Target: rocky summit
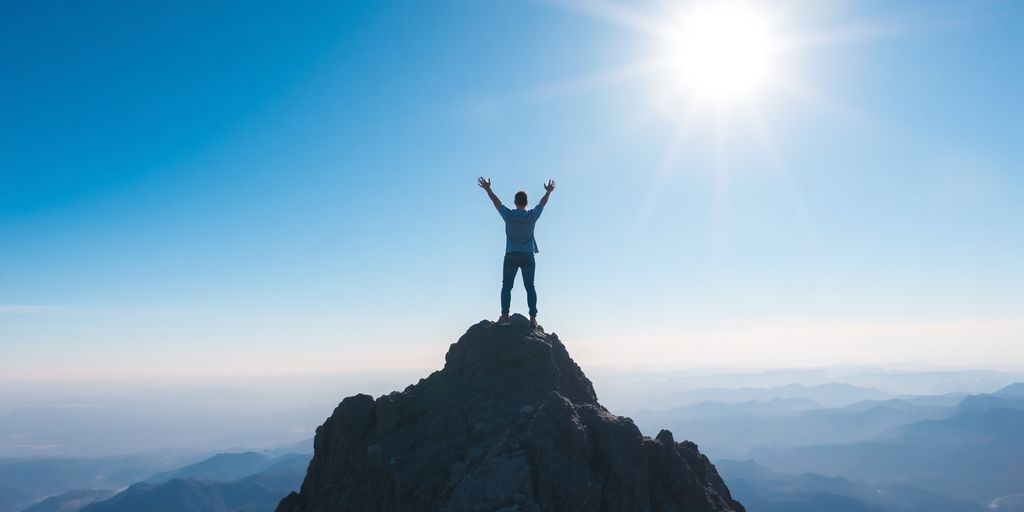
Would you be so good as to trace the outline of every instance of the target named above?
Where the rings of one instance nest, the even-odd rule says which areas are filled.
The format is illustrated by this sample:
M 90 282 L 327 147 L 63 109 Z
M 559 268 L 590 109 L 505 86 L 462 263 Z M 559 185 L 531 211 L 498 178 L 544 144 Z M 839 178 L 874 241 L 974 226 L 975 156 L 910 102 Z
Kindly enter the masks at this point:
M 278 506 L 277 512 L 394 511 L 642 511 L 741 512 L 745 509 L 733 499 L 715 468 L 691 441 L 675 442 L 671 433 L 663 429 L 655 439 L 643 436 L 631 419 L 614 415 L 599 404 L 592 385 L 555 334 L 531 328 L 527 319 L 516 314 L 508 326 L 485 321 L 472 326 L 448 351 L 444 368 L 402 391 L 376 398 L 361 394 L 345 398 L 316 432 L 313 457 L 299 493 L 290 493 Z

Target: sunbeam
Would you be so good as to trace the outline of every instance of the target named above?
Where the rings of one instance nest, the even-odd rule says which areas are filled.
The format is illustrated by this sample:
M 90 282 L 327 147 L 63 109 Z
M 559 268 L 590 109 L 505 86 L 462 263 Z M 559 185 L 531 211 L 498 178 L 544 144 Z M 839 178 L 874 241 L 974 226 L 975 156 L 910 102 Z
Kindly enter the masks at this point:
M 701 0 L 648 3 L 646 7 L 606 0 L 551 0 L 552 4 L 635 33 L 641 49 L 632 62 L 623 62 L 583 78 L 571 79 L 548 86 L 543 90 L 560 94 L 598 87 L 628 86 L 631 91 L 646 96 L 651 117 L 668 119 L 667 145 L 656 169 L 651 169 L 651 187 L 638 212 L 638 224 L 643 225 L 658 206 L 661 185 L 679 170 L 688 150 L 703 141 L 712 161 L 703 171 L 710 179 L 713 218 L 717 218 L 725 205 L 730 174 L 730 159 L 740 140 L 764 155 L 766 167 L 786 181 L 783 151 L 778 147 L 772 122 L 786 104 L 803 105 L 850 119 L 856 111 L 812 86 L 800 73 L 800 60 L 804 53 L 821 47 L 860 42 L 896 34 L 894 23 L 832 27 L 800 26 L 798 13 L 777 2 L 745 0 Z
M 768 133 L 767 107 L 782 97 L 819 103 L 824 95 L 810 88 L 796 71 L 797 53 L 814 47 L 841 43 L 854 35 L 855 42 L 882 33 L 893 33 L 890 26 L 886 31 L 837 27 L 831 30 L 806 29 L 796 26 L 792 14 L 775 3 L 746 0 L 697 1 L 662 3 L 660 9 L 642 10 L 632 5 L 604 0 L 551 0 L 554 4 L 634 32 L 647 43 L 647 55 L 638 56 L 635 62 L 610 67 L 608 71 L 595 73 L 592 78 L 569 80 L 546 87 L 547 91 L 569 92 L 583 84 L 589 87 L 629 83 L 641 85 L 647 93 L 655 115 L 684 118 L 687 124 L 704 123 L 708 133 L 735 125 L 751 127 L 754 133 Z M 766 139 L 760 146 L 771 146 L 772 142 Z M 669 145 L 678 145 L 675 135 Z M 658 175 L 665 175 L 665 169 L 659 169 Z

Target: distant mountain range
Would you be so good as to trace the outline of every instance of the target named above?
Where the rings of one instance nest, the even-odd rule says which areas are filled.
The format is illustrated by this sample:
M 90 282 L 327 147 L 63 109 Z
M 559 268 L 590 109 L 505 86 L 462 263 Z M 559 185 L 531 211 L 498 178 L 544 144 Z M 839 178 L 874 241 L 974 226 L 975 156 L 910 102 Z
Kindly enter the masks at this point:
M 1013 383 L 991 393 L 891 396 L 855 386 L 775 386 L 768 388 L 715 389 L 707 396 L 723 400 L 706 400 L 662 410 L 644 410 L 633 417 L 642 430 L 669 428 L 680 438 L 694 439 L 712 456 L 735 497 L 752 512 L 1024 512 L 1024 387 L 1024 383 Z M 313 440 L 268 450 L 221 453 L 199 459 L 167 452 L 121 457 L 92 458 L 0 459 L 0 512 L 163 512 L 261 512 L 274 510 L 282 496 L 298 488 L 310 460 Z M 879 397 L 839 406 L 828 406 L 859 396 Z
M 1021 501 L 1011 496 L 1024 494 L 1024 383 L 1014 383 L 987 394 L 968 395 L 960 393 L 867 400 L 840 407 L 827 407 L 807 396 L 800 396 L 801 387 L 785 386 L 760 389 L 715 390 L 711 396 L 722 398 L 762 398 L 743 401 L 706 401 L 663 410 L 644 410 L 633 416 L 642 429 L 670 428 L 680 436 L 700 441 L 702 449 L 715 459 L 751 459 L 764 466 L 786 474 L 813 474 L 847 478 L 875 489 L 888 486 L 889 492 L 907 493 L 907 489 L 947 497 L 943 505 L 959 511 L 965 503 L 980 507 L 995 504 L 992 510 L 1009 511 Z M 793 493 L 780 495 L 777 488 L 749 476 L 734 485 L 741 500 L 752 512 L 782 510 L 903 510 L 851 492 L 823 494 L 813 487 L 796 486 L 809 480 L 789 480 Z M 801 389 L 813 395 L 813 385 Z
M 793 399 L 810 400 L 820 405 L 833 407 L 847 405 L 867 400 L 882 400 L 893 396 L 876 389 L 856 386 L 844 383 L 829 383 L 810 386 L 795 384 L 763 388 L 706 388 L 666 394 L 664 398 L 667 403 L 686 405 L 704 402 L 739 402 L 762 401 L 781 399 Z
M 140 483 L 132 485 L 122 492 L 102 500 L 94 500 L 83 507 L 63 509 L 59 512 L 202 512 L 268 512 L 273 510 L 284 496 L 299 487 L 312 454 L 288 453 L 274 457 L 263 453 L 245 452 L 220 454 L 173 471 L 159 473 Z
M 727 401 L 731 402 L 758 401 L 797 396 L 811 398 L 825 407 L 839 407 L 859 401 L 892 397 L 907 399 L 912 396 L 923 398 L 935 397 L 938 401 L 930 405 L 948 405 L 969 394 L 991 393 L 1012 383 L 1024 381 L 1024 371 L 962 370 L 925 368 L 920 365 L 909 365 L 902 369 L 885 369 L 874 367 L 841 365 L 815 368 L 786 368 L 766 370 L 695 369 L 678 371 L 603 372 L 595 381 L 600 384 L 598 391 L 603 398 L 631 415 L 642 409 L 665 409 L 707 401 Z M 815 397 L 810 393 L 800 393 L 796 386 L 826 391 L 832 386 L 842 393 L 851 386 L 874 394 L 858 396 Z
M 117 493 L 115 490 L 108 489 L 96 490 L 89 490 L 81 489 L 67 492 L 46 499 L 41 502 L 26 509 L 22 512 L 75 512 L 92 503 L 109 499 Z
M 173 510 L 177 512 L 249 512 L 272 511 L 283 496 L 298 488 L 310 460 L 311 440 L 261 452 L 223 453 L 171 470 L 154 472 L 143 468 L 160 465 L 141 456 L 130 458 L 15 461 L 0 461 L 0 469 L 7 467 L 11 472 L 0 472 L 0 496 L 25 497 L 26 505 L 0 504 L 0 510 L 15 512 L 75 512 L 86 509 L 92 512 Z M 46 486 L 65 486 L 65 491 L 49 493 L 50 497 L 29 506 L 32 492 L 45 492 Z M 36 482 L 36 488 L 14 488 L 24 482 Z M 303 449 L 306 453 L 286 452 L 287 449 Z M 126 490 L 118 492 L 113 488 L 129 486 Z M 72 485 L 83 488 L 66 491 Z M 93 486 L 107 486 L 111 488 L 97 489 Z
M 1010 392 L 967 397 L 948 417 L 918 421 L 897 427 L 872 439 L 848 443 L 818 444 L 782 449 L 763 448 L 750 451 L 750 457 L 771 468 L 790 473 L 813 472 L 828 475 L 838 475 L 875 482 L 899 482 L 987 504 L 1002 496 L 1024 493 L 1024 403 Z
M 97 502 L 82 508 L 81 512 L 267 512 L 274 510 L 280 500 L 291 491 L 297 490 L 305 473 L 305 466 L 300 469 L 291 466 L 288 470 L 269 471 L 228 482 L 176 478 L 161 484 L 143 483 L 132 485 L 126 490 L 105 501 Z
M 1006 386 L 995 393 L 993 393 L 1000 396 L 1017 397 L 1024 397 L 1024 382 L 1018 382 Z
M 886 484 L 871 484 L 839 477 L 828 477 L 813 473 L 785 474 L 774 472 L 752 461 L 719 460 L 716 464 L 733 493 L 752 512 L 983 512 L 989 509 L 973 501 L 959 499 L 906 485 Z
M 121 457 L 79 458 L 66 458 L 0 459 L 0 512 L 19 512 L 43 499 L 77 489 L 112 489 L 121 488 L 142 480 L 158 472 L 193 462 L 194 458 L 158 452 Z
M 926 419 L 940 418 L 950 414 L 953 408 L 947 406 L 923 405 L 902 399 L 869 400 L 842 407 L 824 407 L 808 398 L 774 398 L 769 400 L 726 403 L 720 402 L 706 402 L 660 411 L 642 411 L 632 416 L 642 429 L 653 431 L 660 428 L 667 428 L 687 438 L 700 440 L 701 446 L 713 457 L 742 457 L 750 450 L 763 447 L 784 448 L 813 444 L 849 442 L 870 439 L 901 425 Z
M 161 483 L 176 479 L 185 479 L 208 480 L 226 482 L 236 480 L 260 473 L 273 472 L 298 468 L 304 470 L 309 461 L 309 454 L 289 453 L 275 457 L 261 453 L 252 452 L 228 453 L 219 454 L 194 464 L 170 471 L 162 472 L 147 479 L 145 483 Z

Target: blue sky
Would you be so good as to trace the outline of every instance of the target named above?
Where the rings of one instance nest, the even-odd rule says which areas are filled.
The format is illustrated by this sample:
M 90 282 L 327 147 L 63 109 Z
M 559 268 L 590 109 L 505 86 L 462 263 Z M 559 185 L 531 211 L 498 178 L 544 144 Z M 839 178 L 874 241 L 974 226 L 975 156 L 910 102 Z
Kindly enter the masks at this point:
M 538 198 L 548 177 L 559 183 L 537 231 L 541 322 L 564 337 L 579 360 L 596 365 L 795 365 L 919 360 L 939 364 L 1024 365 L 1024 93 L 1024 6 L 1010 1 L 775 3 L 791 32 L 826 36 L 791 55 L 789 72 L 807 88 L 803 93 L 776 91 L 757 100 L 758 117 L 696 118 L 678 140 L 679 113 L 654 106 L 651 78 L 609 79 L 609 71 L 643 60 L 650 38 L 570 2 L 209 2 L 8 3 L 0 15 L 0 373 L 16 381 L 132 375 L 327 371 L 439 364 L 445 348 L 472 322 L 496 316 L 503 240 L 501 221 L 474 180 L 488 175 L 506 203 L 519 188 Z M 513 309 L 525 310 L 522 288 L 516 286 Z M 654 17 L 663 4 L 633 4 Z

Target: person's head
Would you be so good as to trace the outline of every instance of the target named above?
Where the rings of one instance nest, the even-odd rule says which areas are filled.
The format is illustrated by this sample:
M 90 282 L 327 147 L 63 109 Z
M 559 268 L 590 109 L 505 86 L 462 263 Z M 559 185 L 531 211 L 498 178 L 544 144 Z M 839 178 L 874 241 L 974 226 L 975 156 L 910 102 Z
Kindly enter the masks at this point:
M 515 195 L 514 199 L 514 203 L 517 207 L 521 208 L 525 208 L 528 203 L 528 199 L 526 191 L 518 191 Z

